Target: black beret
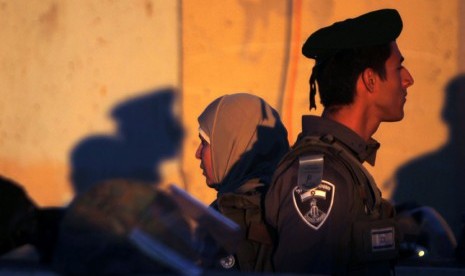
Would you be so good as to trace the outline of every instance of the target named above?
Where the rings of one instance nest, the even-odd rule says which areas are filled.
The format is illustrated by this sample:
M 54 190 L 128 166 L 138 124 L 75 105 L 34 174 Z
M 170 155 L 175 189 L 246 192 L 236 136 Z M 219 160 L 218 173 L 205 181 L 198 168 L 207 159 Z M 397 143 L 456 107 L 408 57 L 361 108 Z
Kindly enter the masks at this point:
M 309 58 L 320 60 L 331 56 L 344 49 L 364 47 L 388 43 L 395 40 L 401 32 L 402 28 L 402 20 L 398 12 L 393 9 L 383 9 L 370 12 L 357 17 L 334 23 L 333 25 L 322 28 L 313 33 L 306 41 L 302 48 L 303 55 Z

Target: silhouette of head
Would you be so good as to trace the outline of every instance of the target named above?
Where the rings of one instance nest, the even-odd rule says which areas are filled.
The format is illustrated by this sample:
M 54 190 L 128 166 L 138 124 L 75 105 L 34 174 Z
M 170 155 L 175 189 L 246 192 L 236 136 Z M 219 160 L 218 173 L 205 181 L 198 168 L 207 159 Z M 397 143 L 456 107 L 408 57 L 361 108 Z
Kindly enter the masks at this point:
M 442 119 L 448 124 L 449 128 L 449 140 L 458 146 L 463 145 L 459 150 L 460 152 L 465 153 L 465 84 L 465 74 L 461 74 L 452 79 L 446 86 L 445 91 L 446 95 L 445 102 L 442 112 Z
M 155 90 L 148 94 L 131 99 L 118 105 L 112 110 L 111 115 L 117 124 L 117 133 L 113 135 L 101 135 L 87 137 L 74 148 L 71 154 L 71 180 L 77 194 L 84 192 L 94 185 L 105 180 L 114 179 L 129 179 L 155 183 L 161 180 L 158 170 L 159 164 L 164 160 L 173 158 L 178 154 L 183 134 L 181 125 L 172 110 L 175 97 L 175 92 L 171 89 Z

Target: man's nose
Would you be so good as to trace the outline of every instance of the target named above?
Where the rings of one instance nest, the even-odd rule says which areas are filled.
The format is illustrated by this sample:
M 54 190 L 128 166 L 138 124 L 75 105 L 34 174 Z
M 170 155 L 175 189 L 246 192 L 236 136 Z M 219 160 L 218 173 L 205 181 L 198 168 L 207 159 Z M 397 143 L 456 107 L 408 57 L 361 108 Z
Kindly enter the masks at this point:
M 413 85 L 414 84 L 414 80 L 412 76 L 408 70 L 406 69 L 405 68 L 405 73 L 406 75 L 404 79 L 404 84 L 405 88 L 407 88 Z

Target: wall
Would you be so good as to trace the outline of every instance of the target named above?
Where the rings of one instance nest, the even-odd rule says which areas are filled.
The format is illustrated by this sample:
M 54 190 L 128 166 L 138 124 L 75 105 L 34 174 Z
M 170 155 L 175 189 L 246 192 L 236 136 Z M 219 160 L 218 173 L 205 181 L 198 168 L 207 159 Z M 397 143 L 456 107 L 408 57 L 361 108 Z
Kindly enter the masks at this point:
M 177 16 L 178 3 L 174 1 L 60 1 L 47 0 L 43 1 L 0 1 L 0 24 L 2 28 L 0 35 L 0 115 L 0 173 L 25 185 L 31 196 L 42 205 L 60 205 L 66 203 L 72 196 L 69 174 L 70 153 L 79 142 L 91 135 L 113 133 L 115 129 L 114 121 L 108 116 L 111 109 L 122 102 L 160 87 L 179 86 L 179 47 L 178 28 L 180 20 Z
M 397 8 L 404 20 L 404 29 L 398 43 L 405 58 L 405 63 L 415 79 L 415 84 L 409 91 L 406 107 L 406 117 L 402 122 L 382 125 L 374 137 L 383 144 L 375 167 L 369 168 L 388 197 L 392 188 L 391 177 L 398 167 L 409 160 L 438 147 L 447 140 L 447 130 L 440 117 L 446 83 L 464 69 L 463 61 L 465 45 L 463 34 L 464 19 L 459 16 L 465 5 L 458 0 L 448 1 L 417 0 L 407 1 L 390 1 L 368 0 L 352 2 L 329 0 L 228 0 L 220 1 L 198 0 L 169 1 L 157 0 L 119 1 L 60 1 L 46 0 L 38 2 L 21 1 L 0 1 L 0 24 L 4 29 L 0 34 L 0 116 L 0 173 L 14 179 L 23 184 L 34 199 L 42 205 L 65 205 L 73 195 L 70 180 L 70 155 L 79 143 L 97 135 L 115 135 L 118 130 L 110 114 L 115 107 L 133 98 L 170 86 L 176 89 L 175 111 L 182 121 L 185 133 L 180 157 L 163 165 L 164 182 L 175 182 L 208 204 L 216 194 L 207 189 L 194 153 L 198 143 L 197 116 L 210 101 L 225 93 L 247 91 L 261 96 L 278 109 L 289 131 L 289 138 L 294 141 L 299 131 L 301 114 L 320 114 L 322 108 L 308 112 L 308 78 L 313 62 L 300 56 L 300 47 L 308 35 L 321 26 L 379 8 Z

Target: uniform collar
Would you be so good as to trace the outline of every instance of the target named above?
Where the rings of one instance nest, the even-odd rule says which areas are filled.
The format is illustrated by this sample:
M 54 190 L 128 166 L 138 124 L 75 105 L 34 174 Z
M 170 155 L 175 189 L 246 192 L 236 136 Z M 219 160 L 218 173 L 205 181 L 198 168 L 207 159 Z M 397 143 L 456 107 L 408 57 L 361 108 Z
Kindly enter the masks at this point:
M 380 145 L 375 139 L 371 138 L 367 142 L 357 134 L 349 128 L 335 121 L 317 116 L 305 115 L 307 116 L 302 116 L 302 136 L 320 136 L 330 134 L 351 151 L 358 160 L 362 163 L 366 161 L 371 165 L 375 165 L 376 153 L 380 146 Z

